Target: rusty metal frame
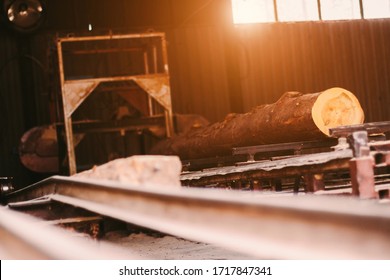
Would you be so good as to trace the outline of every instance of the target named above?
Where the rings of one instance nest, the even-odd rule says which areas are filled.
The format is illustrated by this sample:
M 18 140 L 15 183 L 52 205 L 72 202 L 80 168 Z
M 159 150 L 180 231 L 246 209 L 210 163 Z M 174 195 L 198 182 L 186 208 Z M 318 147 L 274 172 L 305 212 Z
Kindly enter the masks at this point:
M 153 116 L 153 99 L 164 108 L 165 123 L 167 136 L 170 137 L 174 134 L 172 108 L 170 90 L 167 46 L 165 34 L 160 32 L 146 33 L 131 34 L 94 36 L 82 37 L 69 37 L 57 38 L 57 49 L 61 90 L 65 130 L 68 161 L 70 175 L 77 173 L 76 164 L 76 159 L 74 147 L 72 123 L 72 114 L 93 91 L 100 84 L 105 82 L 122 81 L 133 81 L 148 94 L 149 115 Z M 133 39 L 135 40 L 143 38 L 153 38 L 161 38 L 163 73 L 157 73 L 157 50 L 155 45 L 153 51 L 153 69 L 154 73 L 150 74 L 148 55 L 144 50 L 143 55 L 145 68 L 144 75 L 109 77 L 95 78 L 89 79 L 67 80 L 65 74 L 63 52 L 63 43 L 68 42 L 98 41 L 107 40 Z
M 186 173 L 183 173 L 180 178 L 182 185 L 198 186 L 202 186 L 224 182 L 244 180 L 250 178 L 255 178 L 270 179 L 286 177 L 294 177 L 303 175 L 318 174 L 329 172 L 344 170 L 348 171 L 349 167 L 349 161 L 353 156 L 352 152 L 349 148 L 344 150 L 305 155 L 270 161 L 260 161 L 245 165 L 231 166 L 221 167 Z
M 349 163 L 350 167 L 352 190 L 352 194 L 363 199 L 375 199 L 383 197 L 382 193 L 386 193 L 385 198 L 389 197 L 390 186 L 385 184 L 380 184 L 376 185 L 375 178 L 375 168 L 390 166 L 390 140 L 373 142 L 368 142 L 368 132 L 364 130 L 353 132 L 351 139 L 354 149 L 354 158 L 351 159 Z

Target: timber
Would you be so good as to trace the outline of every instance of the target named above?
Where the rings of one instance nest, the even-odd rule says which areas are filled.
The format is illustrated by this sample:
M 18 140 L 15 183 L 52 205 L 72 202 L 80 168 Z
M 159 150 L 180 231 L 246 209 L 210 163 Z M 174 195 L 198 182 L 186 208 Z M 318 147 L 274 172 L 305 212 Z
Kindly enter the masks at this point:
M 231 155 L 233 148 L 256 145 L 315 140 L 321 140 L 330 136 L 329 129 L 340 126 L 362 124 L 364 120 L 364 113 L 357 98 L 350 92 L 342 88 L 332 88 L 322 92 L 305 94 L 298 92 L 287 92 L 275 103 L 258 106 L 244 114 L 230 114 L 222 121 L 161 141 L 152 149 L 151 154 L 177 155 L 182 159 L 208 158 L 217 156 Z

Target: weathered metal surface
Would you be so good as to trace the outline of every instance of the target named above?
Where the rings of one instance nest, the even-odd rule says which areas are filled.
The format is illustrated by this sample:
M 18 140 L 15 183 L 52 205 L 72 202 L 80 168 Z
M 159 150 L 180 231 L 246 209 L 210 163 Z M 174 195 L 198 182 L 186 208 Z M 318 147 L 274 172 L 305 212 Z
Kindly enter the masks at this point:
M 155 116 L 151 117 L 147 117 L 134 119 L 127 119 L 111 121 L 91 121 L 77 122 L 73 122 L 73 129 L 75 133 L 94 133 L 105 132 L 122 131 L 120 130 L 129 131 L 133 131 L 151 129 L 164 125 L 164 117 L 160 116 Z
M 310 259 L 390 259 L 390 209 L 388 205 L 379 204 L 375 201 L 363 201 L 352 198 L 313 196 L 272 197 L 254 193 L 220 190 L 178 189 L 144 188 L 111 182 L 100 182 L 95 180 L 77 179 L 56 176 L 8 196 L 8 200 L 17 200 L 45 195 L 58 202 L 83 208 L 99 214 L 192 240 L 213 244 L 241 252 L 259 258 Z
M 303 150 L 307 149 L 322 148 L 327 147 L 329 148 L 337 143 L 337 140 L 333 139 L 327 139 L 322 141 L 307 141 L 301 142 L 285 143 L 275 144 L 263 145 L 244 147 L 232 148 L 232 154 L 235 155 L 246 154 L 249 156 L 250 160 L 254 160 L 254 156 L 258 153 L 280 152 L 281 151 L 292 151 L 294 155 L 300 154 Z
M 61 42 L 74 42 L 95 41 L 107 40 L 124 39 L 133 39 L 146 38 L 161 37 L 165 37 L 165 34 L 161 32 L 149 32 L 145 33 L 123 34 L 114 34 L 104 35 L 92 36 L 82 37 L 72 36 L 64 37 L 60 38 Z
M 182 183 L 186 185 L 206 185 L 221 182 L 239 180 L 249 178 L 266 178 L 289 177 L 300 176 L 304 174 L 314 174 L 332 171 L 348 170 L 348 163 L 352 156 L 352 151 L 349 149 L 324 153 L 323 153 L 298 156 L 279 160 L 271 161 L 255 162 L 247 165 L 222 167 L 208 170 L 186 173 L 182 174 L 181 179 Z
M 368 133 L 365 131 L 356 131 L 351 133 L 353 134 L 351 136 L 350 134 L 351 149 L 352 147 L 354 157 L 358 158 L 363 156 L 367 156 L 369 152 L 368 143 Z
M 126 253 L 118 248 L 107 244 L 102 243 L 97 246 L 90 242 L 72 236 L 68 233 L 55 227 L 43 224 L 42 221 L 31 217 L 25 214 L 18 213 L 0 206 L 0 257 L 2 260 L 7 259 L 13 260 L 18 259 L 28 260 L 29 259 L 39 259 L 43 260 L 54 259 L 62 260 L 101 259 L 139 259 L 139 257 L 131 253 Z
M 390 141 L 378 141 L 374 142 L 369 142 L 368 145 L 370 148 L 371 149 L 375 151 L 390 151 Z
M 335 128 L 331 128 L 329 129 L 331 137 L 346 137 L 351 136 L 353 132 L 362 131 L 366 131 L 369 135 L 372 134 L 381 134 L 390 131 L 390 121 L 385 121 L 381 122 L 371 122 L 357 125 L 341 126 Z
M 63 96 L 64 108 L 66 117 L 70 117 L 73 113 L 79 106 L 93 91 L 97 87 L 99 83 L 92 81 L 79 81 L 76 83 L 65 83 L 63 90 L 64 91 Z
M 363 156 L 361 157 L 352 159 L 350 162 L 350 169 L 352 186 L 353 194 L 358 196 L 363 199 L 367 199 L 378 198 L 378 194 L 375 190 L 374 169 L 374 159 L 370 156 Z
M 350 142 L 354 152 L 354 157 L 350 162 L 350 169 L 352 188 L 353 194 L 358 196 L 363 199 L 373 199 L 381 197 L 381 194 L 376 190 L 375 179 L 376 168 L 379 167 L 388 166 L 390 162 L 389 157 L 390 145 L 390 141 L 368 142 L 368 132 L 367 127 L 360 127 L 361 130 L 351 131 Z M 377 127 L 370 125 L 369 127 Z
M 29 200 L 24 201 L 9 203 L 7 205 L 8 207 L 13 209 L 22 208 L 33 206 L 38 206 L 47 205 L 51 203 L 52 201 L 50 198 L 46 197 L 42 197 L 40 198 Z
M 312 193 L 324 190 L 325 188 L 324 182 L 323 179 L 323 174 L 311 174 L 303 176 L 305 181 L 306 187 L 306 192 L 308 193 Z
M 161 77 L 150 78 L 146 77 L 137 77 L 133 79 L 139 86 L 165 108 L 166 128 L 167 137 L 170 137 L 174 135 L 173 118 L 172 106 L 171 99 L 171 95 L 169 81 L 169 76 L 163 76 Z
M 351 136 L 349 145 L 344 137 L 339 138 L 338 145 L 330 147 L 330 145 L 336 143 L 337 139 L 329 139 L 328 148 L 332 148 L 334 152 L 319 154 L 304 155 L 298 157 L 292 156 L 292 152 L 295 154 L 299 154 L 303 148 L 320 147 L 322 143 L 318 141 L 303 143 L 298 142 L 236 148 L 233 149 L 233 154 L 237 155 L 245 154 L 249 155 L 247 163 L 235 163 L 240 166 L 217 167 L 213 169 L 206 169 L 202 171 L 190 172 L 184 172 L 181 177 L 182 184 L 192 186 L 212 186 L 216 184 L 221 186 L 239 181 L 249 181 L 252 185 L 254 181 L 266 179 L 273 179 L 276 190 L 281 189 L 279 180 L 282 178 L 294 177 L 297 179 L 303 178 L 306 192 L 316 192 L 324 190 L 325 186 L 323 179 L 324 173 L 333 173 L 346 172 L 350 171 L 352 179 L 353 190 L 353 194 L 358 195 L 362 198 L 378 198 L 378 194 L 375 190 L 375 180 L 373 170 L 375 161 L 377 166 L 383 166 L 387 160 L 387 153 L 390 149 L 390 141 L 377 141 L 369 142 L 368 134 L 366 130 L 360 131 L 349 127 Z M 291 155 L 281 160 L 275 160 L 276 157 L 269 156 L 270 161 L 254 161 L 254 155 L 258 153 L 271 153 L 275 151 L 281 152 L 283 150 L 289 150 Z M 368 157 L 368 163 L 364 166 L 362 156 Z M 346 155 L 343 159 L 336 157 L 337 153 Z M 349 162 L 354 156 L 358 157 L 350 162 Z M 370 126 L 374 127 L 376 123 L 371 123 Z M 376 152 L 370 153 L 370 149 Z M 191 166 L 185 166 L 187 170 Z M 363 177 L 367 179 L 362 181 Z M 297 186 L 292 188 L 296 190 Z M 350 145 L 353 149 L 349 149 Z M 320 162 L 326 158 L 327 160 Z
M 167 47 L 164 33 L 152 32 L 150 33 L 129 34 L 117 35 L 112 34 L 106 35 L 82 37 L 73 37 L 57 38 L 57 49 L 63 106 L 67 151 L 69 170 L 70 175 L 74 175 L 77 171 L 73 139 L 72 122 L 71 115 L 76 109 L 92 92 L 100 83 L 115 81 L 120 81 L 133 80 L 152 98 L 156 99 L 164 108 L 166 132 L 168 137 L 172 136 L 174 132 L 172 110 L 170 95 L 169 74 L 167 55 Z M 144 38 L 159 38 L 162 51 L 162 73 L 158 73 L 157 65 L 155 68 L 156 72 L 152 74 L 149 73 L 148 60 L 148 53 L 141 52 L 145 63 L 143 71 L 143 75 L 111 77 L 95 78 L 72 80 L 67 80 L 64 67 L 63 47 L 63 43 L 97 41 L 107 41 L 128 39 L 129 40 L 141 40 Z M 151 55 L 153 60 L 157 63 L 157 54 L 155 50 Z M 152 107 L 149 113 L 153 113 Z
M 186 160 L 182 161 L 183 165 L 183 172 L 190 171 L 197 171 L 210 168 L 235 165 L 236 163 L 248 161 L 248 156 L 246 155 L 237 155 L 233 156 L 214 157 L 202 159 Z
M 168 76 L 160 76 L 162 77 L 150 78 L 145 77 L 143 78 L 135 78 L 133 79 L 143 90 L 149 94 L 160 103 L 163 107 L 168 109 L 172 107 L 171 100 L 169 80 Z
M 360 198 L 365 199 L 377 198 L 379 196 L 375 190 L 374 167 L 374 158 L 370 154 L 370 150 L 368 144 L 368 132 L 363 128 L 365 127 L 360 127 L 360 130 L 355 131 L 355 130 L 350 131 L 351 135 L 350 136 L 351 145 L 353 150 L 354 158 L 350 162 L 350 169 L 352 188 L 352 195 L 358 195 Z
M 43 223 L 52 225 L 69 224 L 85 223 L 92 222 L 98 222 L 102 221 L 103 218 L 100 216 L 95 216 L 91 217 L 77 217 L 54 220 L 46 221 Z

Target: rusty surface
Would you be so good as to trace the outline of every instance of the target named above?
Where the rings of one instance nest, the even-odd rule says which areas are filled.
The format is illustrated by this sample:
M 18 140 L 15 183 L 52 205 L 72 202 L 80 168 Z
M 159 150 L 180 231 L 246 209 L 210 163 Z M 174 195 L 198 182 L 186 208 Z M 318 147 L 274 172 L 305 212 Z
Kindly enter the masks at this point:
M 172 107 L 171 100 L 170 90 L 169 77 L 167 76 L 161 76 L 157 77 L 150 77 L 152 78 L 144 77 L 136 77 L 132 79 L 146 92 L 150 95 L 161 104 L 164 108 L 168 109 Z
M 324 153 L 305 155 L 284 159 L 272 161 L 267 161 L 251 163 L 246 165 L 222 167 L 201 171 L 186 173 L 182 174 L 180 179 L 184 185 L 190 185 L 203 186 L 216 183 L 253 178 L 264 178 L 293 177 L 300 176 L 304 174 L 316 174 L 325 172 L 347 170 L 349 166 L 348 163 L 352 156 L 352 151 L 348 149 L 344 150 Z
M 93 91 L 97 86 L 99 82 L 89 81 L 80 81 L 76 83 L 65 83 L 63 90 L 64 90 L 63 96 L 64 108 L 66 117 L 70 117 L 73 113 L 80 105 Z
M 352 186 L 353 194 L 358 196 L 363 199 L 370 199 L 379 197 L 375 190 L 374 169 L 374 159 L 370 156 L 363 156 L 365 157 L 355 158 L 350 161 L 350 169 Z
M 273 144 L 244 147 L 232 148 L 232 155 L 241 155 L 246 154 L 248 157 L 248 161 L 253 160 L 255 155 L 260 153 L 267 154 L 274 152 L 280 153 L 284 151 L 289 152 L 294 155 L 298 155 L 302 153 L 306 150 L 311 150 L 315 149 L 326 148 L 330 150 L 331 146 L 337 145 L 337 139 L 326 139 L 321 141 L 308 141 L 287 143 Z
M 325 258 L 334 259 L 368 259 L 389 258 L 389 224 L 390 214 L 388 205 L 379 204 L 375 201 L 364 201 L 354 198 L 317 196 L 311 195 L 270 197 L 259 193 L 219 190 L 203 190 L 187 188 L 171 189 L 157 187 L 148 189 L 137 186 L 115 182 L 69 178 L 56 176 L 8 196 L 9 201 L 26 198 L 33 199 L 44 195 L 57 202 L 88 210 L 94 213 L 196 241 L 209 243 L 248 254 L 256 258 L 309 259 Z
M 377 142 L 372 142 L 368 143 L 368 145 L 372 150 L 379 151 L 390 151 L 390 141 L 375 141 Z
M 5 207 L 0 206 L 0 234 L 1 238 L 0 245 L 0 259 L 17 260 L 30 260 L 34 259 L 43 260 L 55 259 L 59 260 L 102 259 L 139 259 L 139 256 L 127 254 L 117 248 L 102 243 L 98 245 L 74 236 L 65 231 L 50 225 L 43 225 L 41 220 L 37 219 L 25 214 L 18 213 Z
M 363 199 L 369 199 L 375 198 L 379 197 L 375 189 L 374 167 L 375 163 L 374 159 L 370 153 L 370 149 L 368 143 L 368 132 L 362 127 L 358 130 L 352 130 L 350 137 L 351 146 L 353 150 L 354 158 L 350 162 L 350 169 L 352 189 L 352 194 L 358 196 Z
M 312 193 L 324 190 L 325 189 L 325 185 L 323 179 L 323 174 L 309 174 L 303 176 L 305 181 L 306 187 L 305 191 L 308 193 Z
M 369 134 L 379 134 L 384 133 L 390 131 L 390 121 L 385 121 L 381 122 L 371 122 L 357 125 L 341 126 L 335 128 L 331 128 L 329 129 L 331 137 L 346 137 L 350 136 L 354 132 L 362 131 L 366 131 Z
M 72 114 L 76 109 L 93 91 L 98 85 L 105 82 L 122 81 L 134 81 L 150 96 L 148 101 L 152 98 L 156 100 L 164 109 L 166 133 L 168 137 L 172 136 L 174 133 L 172 109 L 170 93 L 169 76 L 166 41 L 164 33 L 154 32 L 148 33 L 128 34 L 116 35 L 112 34 L 97 36 L 57 38 L 57 49 L 63 106 L 65 129 L 65 141 L 67 148 L 67 153 L 70 175 L 77 173 L 76 158 L 74 148 L 72 124 Z M 108 77 L 88 79 L 67 80 L 65 75 L 63 51 L 63 43 L 67 42 L 108 41 L 125 39 L 132 40 L 141 40 L 144 38 L 151 38 L 153 37 L 161 39 L 162 59 L 162 73 L 158 73 L 157 60 L 157 54 L 154 50 L 151 59 L 154 63 L 154 67 L 155 73 L 150 73 L 148 61 L 148 53 L 141 52 L 145 64 L 142 75 L 130 76 Z M 153 110 L 151 107 L 151 102 L 149 102 L 149 112 L 152 116 Z
M 187 186 L 218 187 L 229 187 L 247 189 L 241 184 L 250 184 L 250 190 L 263 190 L 262 181 L 268 181 L 266 188 L 271 186 L 274 191 L 283 191 L 281 180 L 291 180 L 295 179 L 295 183 L 287 182 L 286 186 L 292 188 L 296 194 L 299 190 L 302 181 L 305 193 L 317 193 L 326 191 L 333 188 L 349 188 L 354 196 L 358 196 L 362 199 L 374 199 L 388 197 L 389 189 L 387 182 L 389 176 L 387 167 L 390 163 L 390 141 L 368 142 L 367 131 L 353 131 L 350 144 L 353 149 L 349 149 L 346 143 L 334 146 L 335 152 L 318 153 L 299 156 L 291 156 L 284 159 L 263 161 L 249 161 L 245 163 L 236 163 L 237 166 L 219 167 L 193 172 L 183 172 L 181 178 L 182 183 Z M 260 148 L 250 147 L 235 150 L 236 153 L 254 153 L 266 149 L 260 145 Z M 293 145 L 283 144 L 271 145 L 269 150 L 278 147 L 289 149 L 294 148 L 299 150 L 300 145 Z M 376 189 L 381 186 L 380 192 Z M 332 176 L 336 179 L 333 183 Z M 338 185 L 337 180 L 342 183 Z M 327 179 L 325 184 L 325 174 Z

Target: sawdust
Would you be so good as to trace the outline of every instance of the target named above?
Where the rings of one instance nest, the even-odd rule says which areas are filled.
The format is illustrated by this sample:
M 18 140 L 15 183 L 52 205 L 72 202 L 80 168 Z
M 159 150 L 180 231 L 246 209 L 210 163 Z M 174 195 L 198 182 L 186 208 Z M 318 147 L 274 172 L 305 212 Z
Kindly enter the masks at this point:
M 152 236 L 142 233 L 127 234 L 123 232 L 111 232 L 104 237 L 105 242 L 106 241 L 112 242 L 124 249 L 145 259 L 164 260 L 233 260 L 238 259 L 242 260 L 251 259 L 251 257 L 240 253 L 231 251 L 208 244 L 186 240 L 171 236 L 162 236 L 158 237 Z

